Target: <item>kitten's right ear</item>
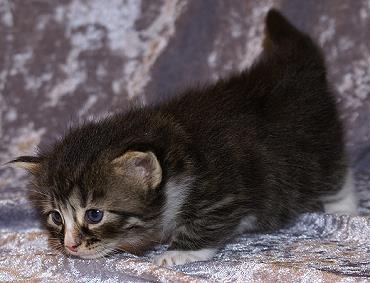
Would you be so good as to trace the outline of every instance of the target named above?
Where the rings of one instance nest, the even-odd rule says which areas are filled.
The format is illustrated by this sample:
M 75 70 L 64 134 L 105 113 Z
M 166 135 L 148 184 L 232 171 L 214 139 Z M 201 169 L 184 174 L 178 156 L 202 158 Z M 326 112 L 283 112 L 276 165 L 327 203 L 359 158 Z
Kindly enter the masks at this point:
M 33 156 L 21 156 L 4 164 L 7 165 L 13 165 L 17 167 L 25 169 L 29 172 L 35 175 L 39 173 L 41 170 L 41 158 Z
M 137 151 L 128 151 L 121 156 L 117 157 L 112 162 L 116 174 L 130 178 L 134 182 L 140 184 L 142 188 L 149 189 L 153 189 L 157 187 L 161 182 L 162 178 L 162 170 L 159 162 L 157 158 L 153 152 L 149 151 L 145 152 Z

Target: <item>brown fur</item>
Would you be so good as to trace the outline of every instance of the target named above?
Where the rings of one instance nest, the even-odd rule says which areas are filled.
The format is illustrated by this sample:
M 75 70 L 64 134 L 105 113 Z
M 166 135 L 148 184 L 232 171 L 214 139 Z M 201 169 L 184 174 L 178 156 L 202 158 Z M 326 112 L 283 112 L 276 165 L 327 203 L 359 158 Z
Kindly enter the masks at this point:
M 50 149 L 41 151 L 37 157 L 20 157 L 12 162 L 32 163 L 31 168 L 36 164 L 39 170 L 32 170 L 37 193 L 33 199 L 56 210 L 71 209 L 71 202 L 78 202 L 77 212 L 87 213 L 91 208 L 105 212 L 100 224 L 88 224 L 82 219 L 75 221 L 73 229 L 79 232 L 83 247 L 91 241 L 98 251 L 106 242 L 117 248 L 137 251 L 163 241 L 170 241 L 170 250 L 182 251 L 197 250 L 197 259 L 199 254 L 210 255 L 244 227 L 256 231 L 268 231 L 282 227 L 294 219 L 298 214 L 322 209 L 322 196 L 335 195 L 341 188 L 346 170 L 342 129 L 330 88 L 327 83 L 325 65 L 320 51 L 309 37 L 299 31 L 277 12 L 273 10 L 267 14 L 265 49 L 251 68 L 205 87 L 189 89 L 165 103 L 136 108 L 124 113 L 118 113 L 104 120 L 85 123 L 73 129 Z M 65 234 L 64 226 L 59 229 L 50 224 L 50 211 L 46 211 L 44 219 L 48 219 L 51 236 L 58 237 L 63 247 Z M 112 252 L 112 247 L 95 253 L 99 256 Z M 180 258 L 187 260 L 185 252 Z

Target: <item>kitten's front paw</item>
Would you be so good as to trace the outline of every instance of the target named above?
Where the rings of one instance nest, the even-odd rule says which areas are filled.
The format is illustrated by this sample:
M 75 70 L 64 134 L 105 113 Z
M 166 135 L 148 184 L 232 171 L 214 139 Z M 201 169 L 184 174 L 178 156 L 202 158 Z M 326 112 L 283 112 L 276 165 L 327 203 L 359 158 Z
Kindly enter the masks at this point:
M 167 251 L 160 255 L 155 257 L 153 261 L 155 265 L 165 266 L 182 265 L 182 264 L 194 262 L 199 261 L 204 261 L 212 258 L 216 252 L 216 249 L 200 249 L 202 250 L 197 250 L 181 251 L 179 250 Z

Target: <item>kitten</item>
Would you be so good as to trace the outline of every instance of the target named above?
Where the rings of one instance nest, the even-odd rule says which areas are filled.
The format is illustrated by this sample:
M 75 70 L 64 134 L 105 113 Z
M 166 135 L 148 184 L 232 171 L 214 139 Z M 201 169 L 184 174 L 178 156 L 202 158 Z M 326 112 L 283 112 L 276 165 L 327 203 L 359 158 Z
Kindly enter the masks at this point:
M 355 213 L 356 203 L 344 153 L 342 130 L 331 91 L 327 84 L 325 67 L 321 53 L 309 37 L 296 29 L 278 11 L 270 10 L 266 18 L 266 35 L 263 52 L 251 68 L 207 87 L 189 90 L 163 104 L 132 109 L 126 113 L 119 113 L 104 120 L 86 123 L 72 130 L 49 150 L 41 151 L 36 157 L 22 156 L 11 162 L 32 172 L 35 191 L 30 192 L 32 201 L 41 207 L 43 218 L 50 232 L 52 244 L 68 254 L 85 258 L 96 258 L 120 250 L 140 253 L 159 243 L 169 242 L 169 250 L 153 259 L 157 265 L 171 265 L 211 259 L 220 247 L 237 234 L 250 231 L 270 231 L 286 225 L 299 214 L 324 208 L 326 212 Z

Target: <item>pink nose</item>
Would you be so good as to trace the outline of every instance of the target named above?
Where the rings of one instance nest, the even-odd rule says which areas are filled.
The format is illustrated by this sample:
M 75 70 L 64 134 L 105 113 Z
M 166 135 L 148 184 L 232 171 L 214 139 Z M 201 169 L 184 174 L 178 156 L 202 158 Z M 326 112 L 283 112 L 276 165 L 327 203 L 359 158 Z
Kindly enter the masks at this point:
M 77 252 L 77 249 L 78 245 L 76 245 L 70 246 L 66 245 L 66 248 L 73 252 Z

